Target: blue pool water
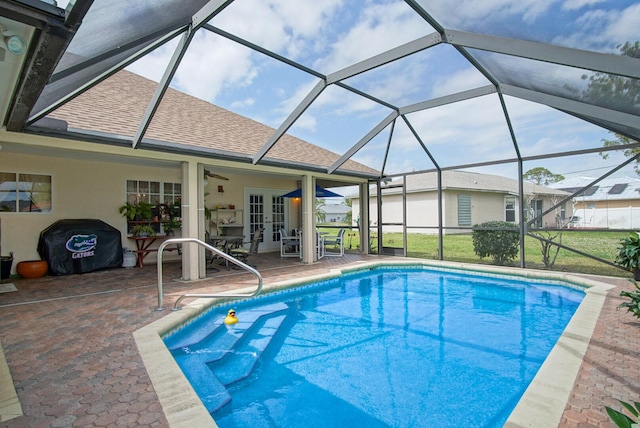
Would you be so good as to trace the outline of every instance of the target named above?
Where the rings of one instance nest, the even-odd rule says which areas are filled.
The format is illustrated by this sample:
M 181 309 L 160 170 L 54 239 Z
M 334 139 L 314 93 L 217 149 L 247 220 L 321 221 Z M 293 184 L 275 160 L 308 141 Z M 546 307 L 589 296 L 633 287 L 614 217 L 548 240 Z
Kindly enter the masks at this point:
M 347 275 L 291 291 L 234 304 L 241 322 L 230 328 L 222 322 L 230 305 L 215 308 L 165 339 L 165 343 L 220 427 L 346 426 L 357 427 L 497 427 L 502 426 L 562 332 L 585 295 L 582 291 L 555 284 L 420 268 L 382 268 Z

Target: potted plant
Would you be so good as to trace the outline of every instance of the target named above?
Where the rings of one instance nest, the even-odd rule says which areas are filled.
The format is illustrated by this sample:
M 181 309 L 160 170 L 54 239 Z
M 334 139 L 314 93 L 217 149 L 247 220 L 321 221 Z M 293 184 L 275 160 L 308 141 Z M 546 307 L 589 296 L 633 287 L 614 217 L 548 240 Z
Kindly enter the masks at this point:
M 615 259 L 614 263 L 623 267 L 627 270 L 633 272 L 635 280 L 640 280 L 640 233 L 632 231 L 628 237 L 620 241 L 620 245 L 618 248 L 618 254 Z
M 155 231 L 151 225 L 147 224 L 140 224 L 136 225 L 131 228 L 131 232 L 133 236 L 142 237 L 155 236 Z
M 181 221 L 174 217 L 171 217 L 167 222 L 163 223 L 163 229 L 166 235 L 170 235 L 173 234 L 173 229 L 175 229 L 181 227 Z
M 127 202 L 119 208 L 119 212 L 130 220 L 143 220 L 150 219 L 152 214 L 152 207 L 154 206 L 146 202 L 142 202 L 135 204 L 129 203 L 131 202 Z

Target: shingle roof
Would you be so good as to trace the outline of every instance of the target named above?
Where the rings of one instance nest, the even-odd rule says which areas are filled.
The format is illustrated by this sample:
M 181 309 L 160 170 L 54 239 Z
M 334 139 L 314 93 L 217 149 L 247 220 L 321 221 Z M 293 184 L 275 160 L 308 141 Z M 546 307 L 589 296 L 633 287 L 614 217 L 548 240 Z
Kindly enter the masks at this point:
M 442 172 L 442 189 L 460 189 L 472 191 L 497 192 L 514 194 L 518 194 L 518 181 L 501 176 L 471 172 L 451 170 L 447 170 Z M 438 187 L 437 178 L 437 174 L 434 172 L 431 173 L 407 175 L 407 192 L 436 191 Z M 554 195 L 563 196 L 568 196 L 568 193 L 562 190 L 541 186 L 528 182 L 523 182 L 524 194 Z
M 327 214 L 345 214 L 352 210 L 352 208 L 344 204 L 327 204 L 321 207 L 322 211 Z
M 626 176 L 619 177 L 608 177 L 601 180 L 593 186 L 577 195 L 576 198 L 580 200 L 590 201 L 609 200 L 627 200 L 640 198 L 640 179 Z M 595 180 L 593 177 L 589 177 L 575 176 L 551 185 L 555 188 L 561 189 L 571 193 L 575 193 Z
M 250 119 L 234 113 L 169 87 L 144 137 L 164 143 L 173 143 L 194 149 L 198 148 L 254 155 L 274 133 L 274 129 Z M 67 121 L 69 129 L 111 134 L 133 138 L 157 86 L 155 82 L 128 71 L 120 71 L 53 112 L 47 117 Z M 286 134 L 279 143 L 268 152 L 267 157 L 283 161 L 329 166 L 338 159 L 339 155 Z M 348 161 L 341 169 L 369 174 L 378 174 L 378 172 L 355 161 Z

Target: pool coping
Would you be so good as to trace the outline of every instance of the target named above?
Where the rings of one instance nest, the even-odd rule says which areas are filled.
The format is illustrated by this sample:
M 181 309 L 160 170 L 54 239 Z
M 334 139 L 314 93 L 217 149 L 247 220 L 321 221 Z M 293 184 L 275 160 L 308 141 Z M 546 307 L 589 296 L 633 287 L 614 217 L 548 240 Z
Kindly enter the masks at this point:
M 557 281 L 585 290 L 585 297 L 557 342 L 545 360 L 508 419 L 504 426 L 509 428 L 530 427 L 535 422 L 536 428 L 557 427 L 560 422 L 608 291 L 615 286 L 571 274 L 496 266 L 434 261 L 419 259 L 404 259 L 361 262 L 324 273 L 293 280 L 275 282 L 263 285 L 263 293 L 268 293 L 339 276 L 343 274 L 383 266 L 421 266 L 481 273 L 513 276 L 517 278 Z M 162 340 L 163 337 L 204 310 L 236 298 L 225 299 L 197 299 L 185 305 L 180 311 L 176 311 L 134 332 L 134 339 L 170 427 L 177 428 L 216 424 L 200 400 Z M 252 289 L 242 289 L 233 292 L 246 292 Z

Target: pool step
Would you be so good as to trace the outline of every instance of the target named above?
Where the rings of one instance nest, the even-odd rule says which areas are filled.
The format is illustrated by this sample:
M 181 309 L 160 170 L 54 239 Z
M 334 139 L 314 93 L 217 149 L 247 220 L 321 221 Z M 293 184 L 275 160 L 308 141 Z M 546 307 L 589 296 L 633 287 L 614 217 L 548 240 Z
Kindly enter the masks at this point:
M 286 317 L 282 312 L 289 309 L 285 303 L 278 303 L 257 309 L 238 312 L 239 323 L 229 326 L 224 324 L 224 316 L 209 323 L 204 322 L 192 323 L 184 338 L 168 338 L 165 342 L 183 371 L 196 390 L 208 411 L 213 413 L 231 400 L 226 386 L 249 375 L 260 356 L 271 340 Z
M 171 335 L 164 339 L 165 345 L 172 351 L 182 348 L 191 347 L 204 347 L 211 343 L 217 342 L 220 336 L 226 336 L 230 331 L 235 335 L 242 334 L 245 329 L 249 327 L 260 317 L 264 315 L 268 315 L 288 308 L 284 303 L 278 303 L 259 309 L 246 311 L 241 314 L 238 313 L 239 322 L 233 326 L 227 327 L 224 323 L 224 314 L 212 321 L 208 320 L 206 316 L 192 322 L 183 328 L 179 335 Z
M 242 343 L 233 350 L 233 355 L 227 354 L 226 358 L 208 364 L 211 369 L 218 379 L 225 385 L 229 385 L 249 376 L 258 360 L 287 316 L 284 315 L 266 319 L 264 324 L 255 334 L 251 334 L 251 339 Z

